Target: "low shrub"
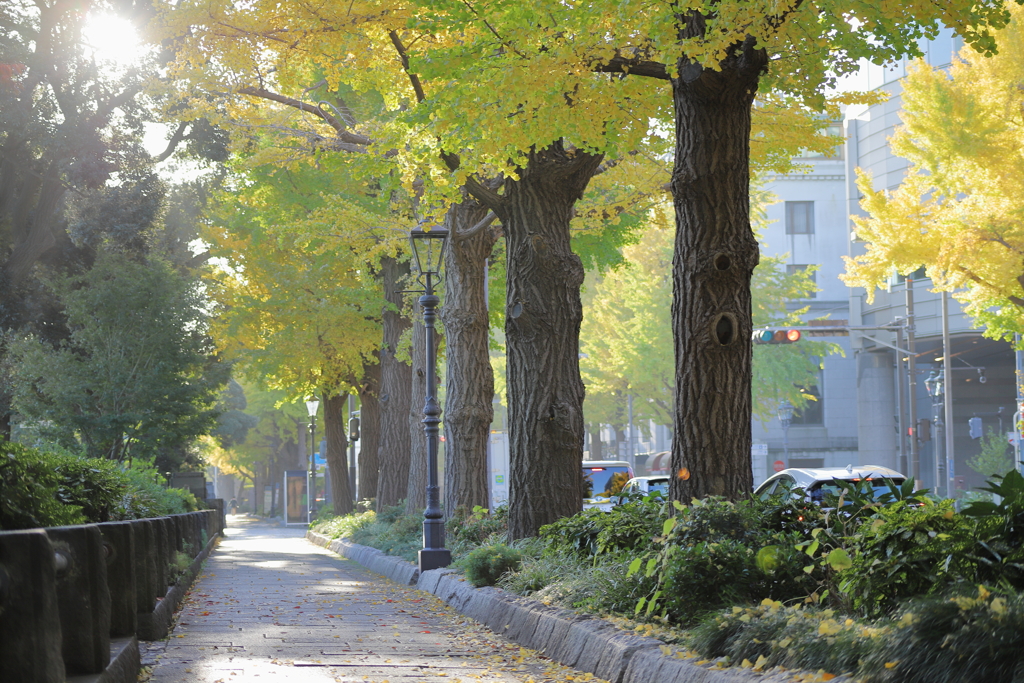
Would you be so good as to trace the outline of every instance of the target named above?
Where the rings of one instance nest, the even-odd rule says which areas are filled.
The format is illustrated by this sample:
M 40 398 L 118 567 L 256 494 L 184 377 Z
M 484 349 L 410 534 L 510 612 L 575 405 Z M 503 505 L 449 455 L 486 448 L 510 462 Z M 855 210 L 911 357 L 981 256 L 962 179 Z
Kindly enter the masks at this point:
M 372 521 L 357 526 L 352 530 L 351 537 L 353 542 L 376 548 L 386 553 L 414 562 L 418 561 L 418 552 L 422 547 L 422 529 L 423 517 L 421 513 L 405 514 L 404 504 L 385 507 L 378 511 Z
M 970 519 L 955 513 L 951 499 L 936 503 L 927 500 L 924 505 L 914 506 L 902 501 L 881 508 L 871 520 L 861 525 L 855 536 L 850 538 L 852 565 L 839 575 L 839 588 L 851 598 L 853 608 L 869 616 L 878 616 L 891 610 L 908 598 L 942 591 L 959 582 L 975 583 L 978 571 L 978 562 L 972 555 L 976 525 Z
M 468 581 L 476 587 L 496 585 L 499 580 L 504 574 L 518 570 L 522 561 L 522 555 L 520 551 L 503 544 L 493 544 L 478 547 L 465 556 L 460 563 L 464 570 Z
M 975 683 L 979 681 L 1024 681 L 1024 600 L 1020 593 L 1009 591 L 991 591 L 980 585 L 972 595 L 924 598 L 908 603 L 885 638 L 876 641 L 872 650 L 864 659 L 861 672 L 866 683 L 932 683 L 937 680 L 946 683 Z
M 470 513 L 463 507 L 457 507 L 445 525 L 447 545 L 455 556 L 466 554 L 476 547 L 489 542 L 503 540 L 507 531 L 508 505 L 500 505 L 492 512 L 477 505 Z
M 376 513 L 371 510 L 340 516 L 332 517 L 314 525 L 313 530 L 332 539 L 352 537 L 355 531 L 372 523 L 376 520 Z
M 781 602 L 767 599 L 754 607 L 735 607 L 711 616 L 690 632 L 685 644 L 705 658 L 729 657 L 732 662 L 750 661 L 757 668 L 783 667 L 816 670 L 837 674 L 857 671 L 861 660 L 871 652 L 877 639 L 888 631 L 886 626 L 839 617 L 834 610 L 800 606 L 786 606 Z
M 570 552 L 586 556 L 592 556 L 602 553 L 643 552 L 653 547 L 653 540 L 660 532 L 669 508 L 660 496 L 649 496 L 620 504 L 608 511 L 591 508 L 541 528 L 539 536 L 546 542 L 551 552 L 557 554 Z

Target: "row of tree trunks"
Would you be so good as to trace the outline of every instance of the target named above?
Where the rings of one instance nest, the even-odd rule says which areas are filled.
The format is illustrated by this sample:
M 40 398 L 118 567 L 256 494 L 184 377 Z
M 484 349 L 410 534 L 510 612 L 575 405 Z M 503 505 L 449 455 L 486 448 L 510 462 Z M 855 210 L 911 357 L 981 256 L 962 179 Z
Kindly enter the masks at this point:
M 487 298 L 487 264 L 498 235 L 486 227 L 468 236 L 463 235 L 484 219 L 489 209 L 474 200 L 468 199 L 449 208 L 444 224 L 449 232 L 449 242 L 445 257 L 445 294 L 440 316 L 444 328 L 447 364 L 443 422 L 445 438 L 444 507 L 446 517 L 450 517 L 460 506 L 470 511 L 477 506 L 489 508 L 487 447 L 493 415 L 494 378 L 489 355 L 489 326 Z
M 406 496 L 406 513 L 411 514 L 424 511 L 426 504 L 426 488 L 428 480 L 427 453 L 423 420 L 423 406 L 422 397 L 425 397 L 427 388 L 426 371 L 426 351 L 425 328 L 421 316 L 414 315 L 412 321 L 412 365 L 408 422 L 408 427 L 410 438 L 410 464 Z
M 382 316 L 384 337 L 380 355 L 381 380 L 378 398 L 380 406 L 379 425 L 377 508 L 396 505 L 407 495 L 411 447 L 409 423 L 410 397 L 412 382 L 412 370 L 409 364 L 398 359 L 397 353 L 402 334 L 412 326 L 405 310 L 403 290 L 410 271 L 409 261 L 401 262 L 391 257 L 382 259 L 381 273 L 387 305 Z
M 330 485 L 333 510 L 335 515 L 343 515 L 352 513 L 355 507 L 349 482 L 349 470 L 347 464 L 347 453 L 348 445 L 345 407 L 348 395 L 338 394 L 326 398 L 324 402 L 324 430 L 326 441 L 325 459 L 330 473 Z
M 363 377 L 359 387 L 361 431 L 361 447 L 358 464 L 358 496 L 360 500 L 368 500 L 376 496 L 379 477 L 379 433 L 380 413 L 378 397 L 380 388 L 381 367 L 377 362 L 363 364 Z

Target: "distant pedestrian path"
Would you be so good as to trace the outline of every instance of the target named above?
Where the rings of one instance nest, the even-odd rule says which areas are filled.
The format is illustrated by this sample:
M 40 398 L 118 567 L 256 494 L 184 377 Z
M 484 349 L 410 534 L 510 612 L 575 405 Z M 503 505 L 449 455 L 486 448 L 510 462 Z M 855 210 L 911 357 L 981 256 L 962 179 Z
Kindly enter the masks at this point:
M 148 656 L 157 658 L 150 680 L 154 683 L 227 683 L 259 681 L 346 682 L 354 681 L 444 683 L 479 681 L 521 683 L 586 679 L 590 676 L 567 669 L 499 637 L 479 625 L 456 614 L 432 595 L 388 581 L 304 539 L 305 529 L 277 527 L 242 516 L 229 516 L 225 538 L 210 558 L 179 615 L 177 626 L 167 641 L 153 644 Z

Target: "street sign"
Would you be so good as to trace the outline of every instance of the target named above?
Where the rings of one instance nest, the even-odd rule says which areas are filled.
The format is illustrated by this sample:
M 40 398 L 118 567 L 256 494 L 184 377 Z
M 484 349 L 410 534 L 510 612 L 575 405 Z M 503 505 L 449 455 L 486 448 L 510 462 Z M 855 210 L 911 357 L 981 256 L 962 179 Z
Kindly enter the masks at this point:
M 781 460 L 775 460 L 773 463 L 773 468 L 774 472 L 779 472 L 785 469 L 785 463 Z

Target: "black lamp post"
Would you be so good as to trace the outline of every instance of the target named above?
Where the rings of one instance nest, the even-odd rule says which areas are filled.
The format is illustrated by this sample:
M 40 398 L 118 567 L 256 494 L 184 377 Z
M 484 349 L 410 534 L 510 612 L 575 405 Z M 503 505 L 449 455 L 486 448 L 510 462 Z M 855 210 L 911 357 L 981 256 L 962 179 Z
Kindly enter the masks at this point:
M 311 397 L 306 402 L 307 409 L 310 420 L 310 424 L 309 429 L 311 437 L 310 458 L 310 473 L 309 490 L 307 495 L 308 501 L 308 521 L 311 526 L 314 521 L 316 513 L 316 465 L 315 420 L 318 409 L 319 402 L 315 397 Z
M 787 400 L 783 400 L 779 405 L 777 409 L 777 415 L 783 430 L 783 436 L 784 458 L 786 466 L 788 467 L 788 430 L 792 421 L 794 408 Z
M 451 553 L 445 546 L 444 522 L 440 503 L 438 477 L 438 440 L 441 409 L 438 403 L 436 393 L 434 326 L 439 299 L 434 293 L 434 286 L 439 280 L 448 231 L 440 227 L 435 227 L 427 231 L 417 228 L 412 230 L 410 237 L 419 282 L 424 286 L 424 294 L 418 299 L 423 311 L 426 349 L 426 395 L 422 421 L 427 442 L 428 473 L 423 528 L 423 548 L 419 552 L 419 566 L 420 572 L 448 566 L 451 562 Z

